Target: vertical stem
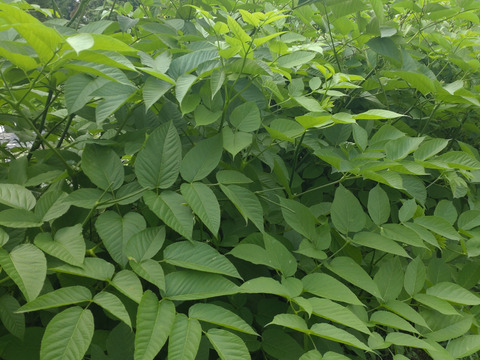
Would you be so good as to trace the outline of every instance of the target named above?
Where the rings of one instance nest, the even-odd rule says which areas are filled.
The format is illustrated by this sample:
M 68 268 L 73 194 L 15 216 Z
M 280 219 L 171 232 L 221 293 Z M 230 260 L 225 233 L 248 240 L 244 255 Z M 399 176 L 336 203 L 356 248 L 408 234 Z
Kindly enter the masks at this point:
M 342 72 L 342 67 L 340 62 L 339 59 L 337 51 L 335 47 L 334 41 L 332 33 L 327 9 L 325 4 L 325 0 L 322 2 L 325 12 L 327 23 L 328 30 L 331 42 L 332 50 L 333 50 L 335 59 L 340 72 Z
M 293 183 L 294 175 L 296 170 L 298 159 L 299 152 L 304 138 L 306 133 L 306 130 L 302 135 L 296 147 L 294 155 L 294 160 L 290 176 L 289 184 L 289 188 L 291 188 Z

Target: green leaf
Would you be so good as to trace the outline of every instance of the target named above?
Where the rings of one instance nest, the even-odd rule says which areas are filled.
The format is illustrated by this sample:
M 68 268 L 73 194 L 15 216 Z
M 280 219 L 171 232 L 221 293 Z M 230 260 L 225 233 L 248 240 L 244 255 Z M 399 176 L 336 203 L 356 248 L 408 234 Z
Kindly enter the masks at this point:
M 252 183 L 252 180 L 240 172 L 233 170 L 221 170 L 217 172 L 216 173 L 216 178 L 218 182 L 224 185 L 233 184 L 245 184 Z
M 405 257 L 410 257 L 403 248 L 394 241 L 381 235 L 374 233 L 365 232 L 361 232 L 354 235 L 353 242 L 359 245 L 368 247 L 385 252 Z
M 421 216 L 423 217 L 418 217 L 414 219 L 414 223 L 422 226 L 429 230 L 430 230 L 440 235 L 452 240 L 460 240 L 460 237 L 458 233 L 448 221 L 440 217 L 436 216 Z
M 223 192 L 235 206 L 242 216 L 243 216 L 246 222 L 248 218 L 262 233 L 264 231 L 263 220 L 263 210 L 261 205 L 257 197 L 254 193 L 247 189 L 243 187 L 236 185 L 220 185 L 220 187 Z
M 276 269 L 273 263 L 269 261 L 266 250 L 262 247 L 258 245 L 246 243 L 240 243 L 233 248 L 228 254 L 240 259 L 250 262 L 257 265 L 265 265 L 270 267 Z
M 129 263 L 134 272 L 142 278 L 158 287 L 158 288 L 165 291 L 165 278 L 163 269 L 161 265 L 156 261 L 152 259 L 146 259 L 141 262 L 137 262 L 132 260 L 131 259 Z
M 202 329 L 200 323 L 195 319 L 189 318 L 185 315 L 181 313 L 177 314 L 170 334 L 168 348 L 168 360 L 195 360 L 199 347 L 202 334 Z
M 450 151 L 437 157 L 435 160 L 446 163 L 449 167 L 462 169 L 467 170 L 476 170 L 480 169 L 480 162 L 472 155 L 468 153 L 459 151 Z
M 167 274 L 165 281 L 166 283 L 165 297 L 170 299 L 182 301 L 189 300 L 195 300 L 234 294 L 239 292 L 239 287 L 229 280 L 218 274 L 203 273 L 192 271 L 178 271 Z
M 327 266 L 329 270 L 354 285 L 364 290 L 378 298 L 382 298 L 379 290 L 377 285 L 366 271 L 353 259 L 349 257 L 335 257 Z
M 112 199 L 112 195 L 101 190 L 97 188 L 82 188 L 72 192 L 65 198 L 64 202 L 70 206 L 71 205 L 82 208 L 91 209 L 94 207 L 99 208 L 106 207 L 103 205 L 99 205 L 102 203 L 108 201 Z
M 403 224 L 383 224 L 381 228 L 381 234 L 386 237 L 393 240 L 397 241 L 401 244 L 405 244 L 421 248 L 426 248 L 426 247 L 423 241 L 417 233 Z
M 135 337 L 135 349 L 134 356 L 135 360 L 153 360 L 162 348 L 171 332 L 175 319 L 175 307 L 172 301 L 164 300 L 159 302 L 155 294 L 148 289 L 144 294 L 138 308 L 136 321 L 137 327 Z
M 94 44 L 94 40 L 91 34 L 86 33 L 82 33 L 72 36 L 68 37 L 66 40 L 69 45 L 73 48 L 77 54 L 78 55 L 81 51 L 90 49 Z
M 341 343 L 348 345 L 367 351 L 371 351 L 371 349 L 359 340 L 353 335 L 346 331 L 338 328 L 332 325 L 325 323 L 316 323 L 311 328 L 311 334 L 317 336 L 333 341 Z
M 262 334 L 262 350 L 264 351 L 273 358 L 278 359 L 297 359 L 301 357 L 304 352 L 304 348 L 290 335 L 285 330 L 278 327 L 268 327 Z
M 17 312 L 22 313 L 47 309 L 70 305 L 92 300 L 92 294 L 88 288 L 81 286 L 71 286 L 69 287 L 64 287 L 47 293 L 42 295 L 22 306 Z
M 138 154 L 135 163 L 135 173 L 139 182 L 143 187 L 155 189 L 158 188 L 165 189 L 171 187 L 178 177 L 182 155 L 182 151 L 181 142 L 176 128 L 171 121 L 161 125 L 151 133 L 148 137 L 144 147 Z
M 25 329 L 25 316 L 17 311 L 20 307 L 20 305 L 16 299 L 12 295 L 6 294 L 0 297 L 0 320 L 3 325 L 11 334 L 20 339 L 24 339 Z
M 246 360 L 251 359 L 249 352 L 246 345 L 241 338 L 234 334 L 228 331 L 220 329 L 210 329 L 206 334 L 207 337 L 215 350 L 219 356 L 221 360 Z
M 435 296 L 426 294 L 422 294 L 418 293 L 420 294 L 415 294 L 413 298 L 418 302 L 435 310 L 445 315 L 459 315 L 459 314 L 452 305 L 448 302 Z
M 197 303 L 189 308 L 188 316 L 191 318 L 221 326 L 241 332 L 254 335 L 258 335 L 252 327 L 245 322 L 241 317 L 229 310 L 217 305 L 204 303 Z
M 315 273 L 304 276 L 302 280 L 304 287 L 304 291 L 308 292 L 317 296 L 337 301 L 339 301 L 355 305 L 363 305 L 354 293 L 345 285 L 333 277 L 323 273 Z
M 385 146 L 385 151 L 388 159 L 393 160 L 399 160 L 404 158 L 412 152 L 417 149 L 424 139 L 424 137 L 409 137 L 405 136 L 400 138 L 389 141 Z
M 424 265 L 419 256 L 417 258 L 410 262 L 407 267 L 405 272 L 404 283 L 404 287 L 406 292 L 411 296 L 419 292 L 423 289 L 425 281 L 426 275 L 426 270 Z
M 418 334 L 418 331 L 405 320 L 398 316 L 393 313 L 385 311 L 380 310 L 373 313 L 370 318 L 371 322 L 382 325 Z
M 442 282 L 438 283 L 427 289 L 426 293 L 429 295 L 458 304 L 465 305 L 480 305 L 480 297 L 463 288 L 463 287 L 457 284 L 449 282 Z
M 480 226 L 480 210 L 468 210 L 461 213 L 458 219 L 458 227 L 463 230 L 467 230 L 465 231 L 471 230 L 476 227 Z
M 206 243 L 194 241 L 196 242 L 181 241 L 171 244 L 165 249 L 163 258 L 167 263 L 189 269 L 206 272 L 220 274 L 238 278 L 242 278 L 232 263 L 223 255 Z
M 448 341 L 461 336 L 468 332 L 471 328 L 473 321 L 473 316 L 467 316 L 456 318 L 450 317 L 451 320 L 444 325 L 441 325 L 445 327 L 440 327 L 440 329 L 432 332 L 426 333 L 425 336 L 429 339 L 438 342 Z
M 198 128 L 198 126 L 203 126 L 211 124 L 216 122 L 222 115 L 222 111 L 212 111 L 206 108 L 204 105 L 200 104 L 195 108 L 194 113 L 195 124 Z
M 322 360 L 323 358 L 321 354 L 318 350 L 310 350 L 302 355 L 299 359 L 300 360 Z
M 172 84 L 166 81 L 153 77 L 148 77 L 143 86 L 142 91 L 146 111 L 162 97 L 172 86 Z
M 403 204 L 399 211 L 399 218 L 400 222 L 405 222 L 411 219 L 414 215 L 417 209 L 417 204 L 415 200 L 414 199 L 410 199 L 403 202 Z
M 449 341 L 446 348 L 449 353 L 456 359 L 464 358 L 474 354 L 480 351 L 480 335 L 464 335 L 463 337 Z
M 25 297 L 27 301 L 32 301 L 38 296 L 43 286 L 46 277 L 47 265 L 45 256 L 41 250 L 31 244 L 24 244 L 16 246 L 9 254 L 5 249 L 0 249 L 0 264 L 2 268 L 10 278 L 14 281 Z
M 129 212 L 123 217 L 116 212 L 112 211 L 106 211 L 99 216 L 95 224 L 95 227 L 102 240 L 105 247 L 113 260 L 122 266 L 125 266 L 128 261 L 127 255 L 125 253 L 125 248 L 128 241 L 133 235 L 145 229 L 146 225 L 144 218 L 138 213 Z
M 176 81 L 175 90 L 176 98 L 181 105 L 182 101 L 192 85 L 196 81 L 197 77 L 191 74 L 182 74 Z
M 299 331 L 304 333 L 308 333 L 309 331 L 307 324 L 305 320 L 299 316 L 294 314 L 277 314 L 270 323 L 269 322 L 266 326 L 274 324 L 280 326 L 285 327 Z
M 81 267 L 74 266 L 67 264 L 56 266 L 48 269 L 57 272 L 80 276 L 94 279 L 102 281 L 106 281 L 110 280 L 114 273 L 115 269 L 114 265 L 101 258 L 94 258 L 86 257 Z
M 165 224 L 181 235 L 190 240 L 192 239 L 193 225 L 193 215 L 189 207 L 184 205 L 185 201 L 181 195 L 171 191 L 163 191 L 159 196 L 150 191 L 145 193 L 143 197 L 146 204 Z
M 388 110 L 376 109 L 372 109 L 365 112 L 358 114 L 357 114 L 352 117 L 357 120 L 365 119 L 368 120 L 389 119 L 397 118 L 399 117 L 403 117 L 404 115 L 394 112 Z
M 400 346 L 419 348 L 426 349 L 424 350 L 429 350 L 434 349 L 427 342 L 416 337 L 411 335 L 398 332 L 393 332 L 386 335 L 385 341 Z
M 67 212 L 71 205 L 65 201 L 68 196 L 65 192 L 49 191 L 43 194 L 39 199 L 34 209 L 34 213 L 44 221 L 51 221 L 56 219 L 63 215 Z
M 181 175 L 185 181 L 192 182 L 201 180 L 210 174 L 218 165 L 222 156 L 223 149 L 222 136 L 219 134 L 201 141 L 191 148 L 184 157 L 181 163 L 180 172 Z
M 96 294 L 93 299 L 93 302 L 100 306 L 117 318 L 124 322 L 127 326 L 131 327 L 131 322 L 130 317 L 124 305 L 118 297 L 108 292 L 103 291 Z
M 308 239 L 312 240 L 317 237 L 317 232 L 315 227 L 317 220 L 309 208 L 297 201 L 289 199 L 280 198 L 281 209 L 283 217 L 288 225 L 293 229 Z
M 7 227 L 14 228 L 29 228 L 40 227 L 43 223 L 42 219 L 41 219 L 36 215 L 32 212 L 24 209 L 8 209 L 0 212 L 0 225 Z
M 36 236 L 34 240 L 35 245 L 46 253 L 74 266 L 81 266 L 84 260 L 86 248 L 85 241 L 82 234 L 82 226 L 78 224 L 74 226 L 62 228 L 56 232 L 53 240 L 50 233 L 41 233 Z
M 353 312 L 346 307 L 338 304 L 332 301 L 327 299 L 322 299 L 313 297 L 308 299 L 312 306 L 312 311 L 314 315 L 324 318 L 329 320 L 346 326 L 359 331 L 368 335 L 370 335 L 370 331 L 364 322 L 357 317 Z
M 180 189 L 182 195 L 193 211 L 200 219 L 204 224 L 212 233 L 215 237 L 217 235 L 219 230 L 221 213 L 218 201 L 213 191 L 206 185 L 202 183 L 196 182 L 191 184 L 183 183 Z
M 280 57 L 277 61 L 278 65 L 285 68 L 290 68 L 302 65 L 307 63 L 310 61 L 315 57 L 315 53 L 307 51 L 296 51 L 289 54 Z
M 342 233 L 346 234 L 349 232 L 358 232 L 364 228 L 366 221 L 366 216 L 360 203 L 356 197 L 341 185 L 336 190 L 334 199 L 330 210 L 332 222 L 336 229 Z
M 230 30 L 244 45 L 242 46 L 244 46 L 248 45 L 246 44 L 251 41 L 251 38 L 235 20 L 230 16 L 228 16 L 227 19 L 227 23 Z
M 90 310 L 76 306 L 67 309 L 53 317 L 48 324 L 45 330 L 41 345 L 40 354 L 40 360 L 77 360 L 82 359 L 88 348 L 92 339 L 94 331 L 94 321 L 93 316 Z
M 259 277 L 247 281 L 241 285 L 240 289 L 242 293 L 254 293 L 252 294 L 261 293 L 278 295 L 283 297 L 290 298 L 291 295 L 288 289 L 277 281 L 272 278 L 264 277 Z
M 368 201 L 368 212 L 371 218 L 375 224 L 379 226 L 384 223 L 387 222 L 390 215 L 390 202 L 388 196 L 384 190 L 378 184 L 369 192 Z
M 240 131 L 234 132 L 227 126 L 222 129 L 223 146 L 225 150 L 229 152 L 234 159 L 239 152 L 247 147 L 252 144 L 253 139 L 253 135 L 251 133 L 247 133 Z
M 129 238 L 125 246 L 124 254 L 130 259 L 132 258 L 139 262 L 154 257 L 162 247 L 165 240 L 166 231 L 164 225 L 159 227 L 153 227 L 147 228 L 135 234 Z
M 429 327 L 422 316 L 409 305 L 404 302 L 396 300 L 390 300 L 383 306 L 389 310 L 393 312 L 414 323 L 424 327 L 428 329 Z
M 0 203 L 14 208 L 19 209 L 30 210 L 34 208 L 36 203 L 36 199 L 30 191 L 24 187 L 20 185 L 14 184 L 0 184 Z
M 245 132 L 251 132 L 255 131 L 259 129 L 261 124 L 260 112 L 256 103 L 254 102 L 247 102 L 235 108 L 229 116 L 230 122 L 237 130 Z
M 124 169 L 119 157 L 117 155 L 113 150 L 107 147 L 94 144 L 87 144 L 84 149 L 82 156 L 82 161 L 81 165 L 84 172 L 95 185 L 104 190 L 112 191 L 117 189 L 124 183 Z
M 295 275 L 297 268 L 297 260 L 289 250 L 279 241 L 273 237 L 267 234 L 264 234 L 264 241 L 267 259 L 269 264 L 276 269 L 280 270 L 283 276 L 287 277 Z
M 413 153 L 415 160 L 419 161 L 423 161 L 428 159 L 435 155 L 444 149 L 448 145 L 449 141 L 448 139 L 442 139 L 436 138 L 424 142 L 420 145 L 418 149 Z
M 135 274 L 135 273 L 129 270 L 122 270 L 116 274 L 109 284 L 117 290 L 124 295 L 128 297 L 137 303 L 140 303 L 143 294 L 143 290 L 141 282 L 139 278 Z

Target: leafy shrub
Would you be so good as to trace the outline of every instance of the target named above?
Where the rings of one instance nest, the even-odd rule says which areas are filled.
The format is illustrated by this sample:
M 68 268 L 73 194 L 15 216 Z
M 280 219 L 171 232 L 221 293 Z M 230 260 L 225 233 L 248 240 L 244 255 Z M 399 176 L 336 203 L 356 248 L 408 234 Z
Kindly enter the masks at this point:
M 191 2 L 153 1 L 104 5 L 98 22 L 78 16 L 70 21 L 49 17 L 52 12 L 20 2 L 0 3 L 1 125 L 13 140 L 1 145 L 2 159 L 0 177 L 1 353 L 2 359 L 211 359 L 355 359 L 459 359 L 480 351 L 478 283 L 480 279 L 480 211 L 476 185 L 480 180 L 480 157 L 477 150 L 479 105 L 479 1 L 426 2 L 365 0 L 283 1 L 200 0 Z M 42 23 L 32 15 L 36 9 L 48 18 Z

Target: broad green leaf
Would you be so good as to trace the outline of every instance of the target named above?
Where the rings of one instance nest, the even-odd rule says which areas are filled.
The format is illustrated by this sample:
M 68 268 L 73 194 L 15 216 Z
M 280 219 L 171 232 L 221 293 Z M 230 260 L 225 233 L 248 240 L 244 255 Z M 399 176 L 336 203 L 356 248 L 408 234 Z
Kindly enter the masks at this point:
M 429 327 L 422 316 L 416 311 L 408 304 L 404 302 L 397 300 L 391 300 L 382 306 L 393 312 L 414 323 L 424 327 L 428 329 Z
M 432 346 L 427 343 L 427 342 L 416 337 L 411 335 L 398 332 L 392 332 L 387 334 L 385 341 L 400 346 L 419 348 L 427 350 L 431 350 Z
M 404 225 L 400 224 L 383 224 L 381 228 L 381 235 L 398 242 L 401 244 L 405 244 L 421 248 L 426 248 L 425 244 L 418 234 L 413 230 Z
M 124 295 L 128 297 L 137 303 L 140 303 L 143 294 L 143 290 L 141 282 L 139 278 L 135 274 L 135 273 L 129 270 L 121 270 L 120 272 L 116 273 L 112 280 L 108 283 L 117 290 Z
M 278 240 L 268 234 L 264 234 L 264 242 L 266 254 L 269 263 L 273 265 L 269 265 L 279 270 L 286 277 L 292 276 L 296 274 L 297 268 L 297 260 L 289 250 Z
M 346 307 L 327 299 L 322 299 L 314 297 L 308 299 L 312 306 L 312 311 L 314 315 L 318 316 L 354 329 L 369 335 L 370 331 L 364 322 L 357 317 L 353 312 Z
M 240 243 L 233 248 L 228 254 L 240 259 L 250 262 L 257 265 L 265 265 L 275 269 L 277 269 L 272 262 L 270 263 L 266 250 L 262 247 L 258 245 L 246 243 Z
M 163 259 L 168 263 L 185 268 L 200 271 L 211 273 L 215 273 L 242 279 L 238 272 L 232 263 L 223 255 L 211 246 L 205 243 L 196 241 L 194 242 L 182 241 L 180 242 L 176 242 L 168 246 L 164 251 Z
M 382 325 L 418 334 L 417 330 L 405 320 L 393 313 L 385 311 L 380 310 L 373 313 L 370 318 L 371 322 Z
M 166 231 L 164 225 L 159 227 L 149 227 L 131 236 L 126 243 L 124 252 L 128 259 L 132 258 L 139 262 L 154 257 L 162 247 L 165 240 Z
M 409 137 L 406 136 L 390 141 L 385 145 L 385 149 L 386 153 L 388 159 L 393 160 L 399 160 L 404 158 L 412 152 L 417 149 L 424 139 L 424 137 Z
M 374 277 L 374 280 L 378 287 L 382 296 L 382 299 L 387 302 L 391 300 L 395 300 L 400 294 L 403 288 L 404 278 L 404 274 L 402 269 L 402 265 L 398 257 L 393 257 L 388 260 L 383 262 L 380 266 L 377 272 Z
M 41 343 L 40 356 L 40 360 L 77 360 L 82 359 L 88 348 L 92 339 L 94 331 L 94 321 L 92 313 L 89 309 L 84 309 L 77 306 L 71 307 L 56 315 L 50 321 L 47 326 Z
M 32 212 L 24 209 L 8 209 L 0 212 L 0 225 L 7 227 L 14 228 L 29 228 L 40 227 L 43 223 L 42 219 L 41 219 L 36 215 Z
M 178 271 L 167 274 L 165 279 L 166 283 L 165 297 L 175 301 L 195 300 L 234 294 L 239 292 L 239 287 L 229 280 L 220 275 L 216 274 L 203 273 L 192 271 Z
M 315 226 L 317 222 L 317 220 L 309 208 L 297 201 L 289 199 L 280 198 L 281 209 L 283 217 L 288 225 L 300 234 L 309 239 L 313 240 L 317 235 Z
M 206 108 L 204 105 L 200 104 L 195 108 L 194 113 L 195 125 L 198 126 L 203 126 L 208 125 L 214 123 L 221 118 L 222 114 L 222 111 L 212 111 Z
M 365 119 L 370 120 L 387 119 L 391 119 L 400 117 L 404 116 L 404 115 L 394 112 L 387 110 L 377 109 L 373 109 L 362 113 L 354 115 L 354 119 L 358 120 Z
M 66 39 L 67 43 L 74 49 L 77 54 L 78 55 L 81 51 L 90 49 L 94 44 L 94 39 L 91 34 L 86 33 L 82 33 L 77 35 L 71 36 Z
M 155 189 L 158 188 L 165 189 L 171 187 L 176 180 L 178 176 L 182 154 L 180 138 L 176 129 L 171 121 L 161 125 L 151 133 L 148 137 L 144 147 L 138 154 L 135 163 L 135 173 L 139 182 L 143 187 Z
M 93 299 L 93 302 L 100 306 L 107 311 L 130 327 L 131 327 L 131 322 L 130 317 L 124 305 L 118 297 L 108 292 L 103 291 L 96 294 Z
M 64 202 L 70 206 L 71 205 L 78 207 L 87 209 L 91 209 L 95 207 L 100 209 L 109 206 L 99 205 L 112 199 L 112 194 L 108 193 L 97 188 L 81 188 L 70 193 L 65 199 Z
M 183 183 L 180 189 L 182 195 L 193 211 L 200 219 L 203 223 L 212 233 L 215 237 L 217 235 L 220 225 L 220 219 L 221 215 L 220 206 L 214 192 L 206 185 L 200 182 L 196 182 L 191 184 Z
M 277 314 L 270 323 L 265 326 L 272 325 L 276 325 L 296 330 L 301 332 L 308 333 L 309 329 L 307 324 L 305 320 L 301 317 L 297 315 L 293 314 Z
M 218 92 L 222 86 L 225 80 L 225 72 L 221 69 L 217 69 L 212 72 L 211 76 L 210 81 L 211 99 L 213 99 Z
M 221 171 L 216 172 L 216 178 L 218 182 L 225 185 L 232 184 L 245 184 L 252 183 L 252 180 L 239 171 L 231 170 L 219 170 Z
M 426 292 L 429 295 L 451 302 L 463 305 L 480 305 L 480 297 L 469 291 L 465 289 L 461 286 L 457 284 L 449 282 L 442 282 L 434 285 L 428 288 Z
M 393 41 L 393 40 L 388 37 L 376 37 L 369 40 L 366 44 L 374 51 L 379 54 L 387 57 L 394 61 L 398 61 L 401 57 L 401 52 Z
M 349 232 L 356 232 L 360 231 L 364 228 L 366 221 L 366 216 L 360 203 L 356 197 L 349 191 L 341 185 L 336 190 L 334 199 L 330 211 L 333 224 L 338 231 L 345 234 Z
M 354 293 L 345 285 L 333 277 L 323 273 L 315 273 L 304 276 L 302 280 L 304 287 L 304 291 L 308 292 L 317 296 L 337 301 L 339 301 L 355 305 L 363 305 Z
M 399 211 L 399 218 L 400 222 L 405 222 L 411 219 L 414 215 L 417 209 L 417 204 L 415 200 L 414 199 L 410 199 L 405 201 L 404 201 L 402 206 Z
M 220 187 L 223 192 L 235 206 L 247 222 L 248 218 L 262 233 L 264 230 L 263 221 L 263 210 L 259 200 L 255 194 L 246 188 L 236 185 L 220 185 Z
M 387 222 L 390 215 L 390 202 L 388 196 L 384 190 L 378 184 L 369 192 L 368 201 L 368 212 L 372 220 L 375 224 L 379 226 L 384 223 Z
M 128 240 L 137 233 L 145 229 L 146 225 L 145 221 L 142 215 L 132 212 L 128 213 L 123 217 L 116 212 L 112 211 L 106 211 L 99 216 L 95 224 L 96 229 L 102 240 L 105 247 L 113 260 L 122 266 L 125 266 L 128 260 L 125 250 Z
M 130 266 L 135 273 L 142 278 L 158 287 L 158 288 L 165 291 L 165 278 L 163 269 L 161 265 L 156 261 L 152 259 L 147 259 L 140 262 L 138 262 L 131 260 L 129 261 Z
M 241 332 L 254 335 L 258 335 L 252 327 L 245 322 L 241 317 L 229 310 L 217 305 L 204 303 L 197 303 L 189 308 L 188 316 L 191 318 L 218 325 Z
M 106 95 L 102 96 L 104 99 L 100 101 L 95 109 L 95 119 L 97 124 L 101 124 L 111 115 L 121 108 L 134 93 L 135 93 L 136 89 L 130 86 L 125 85 L 121 85 L 122 87 L 121 89 L 117 89 L 118 92 L 113 95 Z M 99 89 L 92 94 L 97 96 L 97 92 L 102 91 L 104 87 L 113 88 L 113 89 L 121 87 L 117 84 L 112 82 Z
M 473 316 L 466 316 L 457 318 L 449 317 L 455 319 L 449 322 L 443 327 L 435 331 L 425 334 L 425 337 L 434 341 L 441 342 L 450 340 L 461 336 L 468 332 L 471 328 L 473 321 Z
M 418 217 L 414 219 L 414 223 L 422 226 L 429 230 L 430 230 L 440 235 L 452 240 L 460 240 L 460 237 L 458 233 L 448 221 L 440 217 L 436 216 L 421 216 L 423 217 Z
M 321 354 L 318 350 L 310 350 L 302 355 L 299 359 L 300 360 L 322 360 L 323 358 Z
M 233 158 L 241 151 L 252 144 L 253 139 L 253 135 L 251 133 L 247 133 L 240 131 L 233 132 L 227 125 L 222 130 L 223 145 L 224 149 L 230 153 Z
M 50 233 L 41 233 L 36 236 L 34 242 L 35 245 L 46 253 L 74 266 L 81 266 L 84 260 L 86 248 L 85 241 L 82 234 L 82 226 L 78 224 L 74 226 L 62 228 L 56 232 L 53 240 Z
M 369 347 L 364 344 L 353 335 L 346 331 L 329 324 L 325 323 L 316 323 L 311 328 L 311 334 L 317 336 L 333 341 L 341 343 L 348 345 L 367 351 L 371 351 Z
M 220 329 L 214 329 L 214 328 L 207 331 L 206 335 L 213 347 L 219 356 L 221 360 L 246 360 L 251 359 L 248 349 L 246 345 L 241 338 L 234 334 L 228 331 Z
M 405 257 L 410 257 L 402 247 L 394 241 L 381 235 L 375 233 L 363 232 L 359 232 L 353 237 L 353 242 L 359 245 L 364 246 L 378 250 L 388 253 Z
M 192 85 L 196 81 L 197 77 L 191 74 L 183 74 L 176 80 L 175 91 L 176 98 L 181 105 L 182 101 Z
M 148 77 L 143 86 L 142 91 L 146 111 L 162 97 L 172 86 L 172 84 L 166 81 L 153 77 Z
M 407 267 L 405 271 L 404 284 L 405 291 L 411 296 L 419 292 L 423 289 L 425 281 L 426 275 L 426 270 L 424 265 L 421 259 L 418 257 L 410 262 Z
M 412 297 L 418 302 L 439 312 L 445 315 L 460 315 L 455 309 L 448 301 L 444 300 L 432 295 L 418 293 Z
M 382 297 L 379 290 L 377 285 L 366 271 L 356 262 L 352 258 L 348 257 L 335 257 L 327 266 L 329 270 L 354 285 L 364 290 L 378 298 Z
M 412 87 L 418 90 L 424 95 L 432 92 L 436 92 L 436 88 L 434 80 L 431 79 L 426 75 L 416 72 L 396 70 L 397 71 L 389 71 L 385 73 L 386 76 L 390 76 L 394 78 L 400 77 L 400 78 L 408 83 Z
M 278 359 L 297 359 L 301 357 L 304 352 L 304 348 L 298 342 L 298 341 L 287 332 L 285 330 L 278 327 L 268 327 L 262 334 L 262 350 L 273 358 Z
M 25 318 L 24 314 L 18 313 L 20 306 L 17 300 L 13 296 L 6 294 L 0 297 L 0 320 L 3 325 L 11 334 L 20 339 L 24 339 L 25 329 Z
M 94 279 L 102 281 L 106 281 L 110 280 L 114 273 L 115 269 L 113 264 L 103 259 L 99 258 L 95 258 L 87 257 L 81 267 L 74 266 L 67 264 L 56 266 L 48 269 L 57 272 L 80 276 Z
M 251 41 L 252 39 L 235 20 L 231 16 L 227 16 L 227 21 L 228 27 L 233 34 L 245 45 L 242 46 L 247 46 L 247 43 Z
M 449 341 L 446 347 L 447 351 L 456 359 L 464 358 L 474 354 L 480 351 L 480 335 L 465 335 L 459 338 Z
M 168 360 L 194 360 L 197 354 L 202 334 L 202 329 L 200 324 L 197 319 L 189 318 L 183 314 L 179 313 L 176 317 L 170 334 L 168 348 Z
M 92 299 L 92 294 L 88 288 L 81 286 L 71 286 L 69 287 L 64 287 L 47 293 L 42 295 L 22 306 L 17 312 L 22 313 L 64 306 L 89 301 Z
M 230 115 L 230 122 L 237 130 L 247 132 L 252 132 L 258 130 L 261 124 L 260 112 L 255 102 L 247 102 L 235 108 Z
M 135 337 L 135 349 L 134 356 L 135 360 L 153 360 L 157 355 L 165 343 L 172 329 L 175 319 L 175 307 L 172 301 L 164 300 L 159 302 L 155 294 L 148 289 L 144 294 L 138 308 L 136 322 L 137 325 Z
M 428 140 L 422 143 L 419 148 L 413 153 L 415 160 L 419 161 L 423 161 L 428 159 L 435 155 L 444 149 L 448 145 L 449 141 L 448 139 L 435 138 L 435 139 Z
M 116 66 L 111 66 L 102 64 L 98 64 L 90 61 L 84 61 L 74 60 L 76 61 L 71 61 L 65 64 L 64 67 L 72 70 L 89 74 L 96 76 L 100 76 L 106 79 L 117 83 L 123 85 L 130 85 L 128 78 L 123 71 Z
M 13 280 L 25 297 L 27 301 L 32 301 L 38 296 L 43 286 L 46 277 L 47 265 L 45 256 L 41 250 L 31 244 L 23 244 L 16 246 L 9 254 L 5 249 L 0 249 L 0 264 L 2 268 L 11 279 Z
M 214 136 L 201 141 L 191 148 L 184 157 L 181 163 L 180 173 L 184 180 L 189 182 L 193 182 L 201 180 L 207 176 L 217 167 L 222 155 L 223 150 L 222 137 L 220 134 Z
M 446 163 L 450 167 L 462 169 L 467 170 L 476 170 L 480 169 L 480 162 L 472 155 L 468 153 L 459 151 L 449 151 L 437 157 L 435 160 Z
M 309 62 L 310 61 L 315 57 L 315 53 L 307 51 L 296 51 L 289 54 L 280 57 L 277 61 L 278 65 L 285 68 L 290 68 L 302 65 Z
M 477 227 L 480 226 L 480 210 L 468 210 L 461 213 L 458 219 L 458 227 L 463 230 L 467 231 Z
M 44 221 L 51 221 L 56 219 L 63 215 L 67 212 L 71 205 L 65 201 L 68 196 L 66 193 L 58 191 L 48 191 L 43 194 L 39 199 L 34 209 L 34 213 Z
M 119 157 L 117 155 L 113 150 L 104 146 L 93 144 L 87 144 L 83 152 L 81 165 L 84 172 L 95 185 L 104 190 L 108 190 L 110 191 L 118 189 L 123 184 L 124 178 L 124 169 Z
M 156 215 L 168 226 L 184 237 L 190 240 L 192 239 L 193 225 L 193 215 L 189 207 L 184 205 L 185 201 L 181 195 L 174 192 L 167 190 L 158 195 L 150 191 L 145 193 L 143 197 L 146 204 L 150 209 Z
M 14 208 L 19 209 L 30 210 L 34 208 L 36 203 L 36 199 L 30 191 L 24 187 L 20 185 L 14 184 L 0 184 L 0 203 Z

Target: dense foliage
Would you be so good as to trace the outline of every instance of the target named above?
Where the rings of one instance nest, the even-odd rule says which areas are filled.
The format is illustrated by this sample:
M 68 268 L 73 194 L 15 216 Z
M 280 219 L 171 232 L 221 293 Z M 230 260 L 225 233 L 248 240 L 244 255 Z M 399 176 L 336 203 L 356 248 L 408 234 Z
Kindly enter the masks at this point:
M 5 360 L 112 359 L 303 359 L 472 359 L 480 349 L 479 321 L 480 239 L 479 71 L 480 1 L 302 0 L 195 0 L 189 1 L 139 0 L 132 2 L 106 1 L 71 19 L 58 18 L 61 12 L 17 1 L 0 2 L 0 125 L 14 137 L 1 145 L 0 184 L 0 357 Z

